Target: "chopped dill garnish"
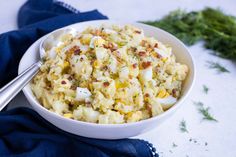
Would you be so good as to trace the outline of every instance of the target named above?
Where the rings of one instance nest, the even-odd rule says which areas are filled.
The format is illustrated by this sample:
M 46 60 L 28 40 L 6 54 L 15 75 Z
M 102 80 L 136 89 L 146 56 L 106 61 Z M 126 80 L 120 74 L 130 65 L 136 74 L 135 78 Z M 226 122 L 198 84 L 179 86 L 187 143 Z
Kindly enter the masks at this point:
M 210 107 L 205 107 L 207 108 L 202 107 L 197 110 L 203 115 L 203 119 L 206 120 L 218 122 L 209 112 Z
M 203 92 L 206 94 L 208 94 L 209 88 L 205 85 L 203 85 Z
M 217 120 L 209 113 L 210 107 L 204 107 L 204 104 L 201 102 L 193 102 L 197 107 L 198 105 L 198 109 L 199 113 L 201 113 L 203 117 L 203 120 L 206 120 L 218 122 L 218 120 Z
M 195 105 L 199 107 L 203 107 L 205 105 L 203 103 L 199 101 L 197 102 L 193 101 L 194 105 Z
M 205 8 L 204 10 L 198 11 L 187 12 L 183 10 L 176 10 L 171 12 L 160 20 L 142 22 L 150 25 L 161 28 L 171 33 L 188 45 L 192 45 L 201 40 L 204 41 L 205 48 L 213 50 L 216 55 L 226 58 L 234 60 L 236 59 L 236 18 L 232 16 L 224 14 L 224 12 L 219 9 Z
M 219 65 L 221 64 L 217 62 L 207 61 L 208 67 L 211 69 L 216 69 L 218 73 L 222 73 L 226 72 L 229 73 L 230 71 L 221 65 Z
M 180 131 L 184 133 L 185 132 L 189 133 L 188 132 L 186 125 L 186 121 L 184 120 L 182 120 L 179 125 L 180 129 Z
M 173 148 L 177 147 L 178 145 L 173 142 L 172 145 Z
M 201 40 L 202 36 L 202 28 L 204 25 L 202 21 L 202 16 L 200 12 L 193 12 L 187 13 L 184 11 L 179 9 L 169 13 L 169 14 L 160 20 L 154 21 L 148 21 L 144 22 L 144 23 L 157 27 L 161 28 L 173 34 L 181 40 L 186 44 L 188 45 L 192 45 L 196 43 L 197 41 Z

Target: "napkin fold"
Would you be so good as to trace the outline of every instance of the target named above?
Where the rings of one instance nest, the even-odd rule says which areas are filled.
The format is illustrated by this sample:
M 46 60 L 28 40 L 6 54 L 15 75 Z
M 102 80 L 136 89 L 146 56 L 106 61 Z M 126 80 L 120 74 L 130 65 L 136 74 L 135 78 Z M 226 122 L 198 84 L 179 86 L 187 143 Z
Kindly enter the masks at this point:
M 85 157 L 151 157 L 153 156 L 158 157 L 156 150 L 151 144 L 143 140 L 135 139 L 107 140 L 103 140 L 87 138 L 74 135 L 61 130 L 45 120 L 33 110 L 26 108 L 19 108 L 8 111 L 0 112 L 0 157 L 68 157 L 80 156 Z M 67 25 L 79 22 L 98 19 L 106 19 L 107 17 L 103 15 L 96 10 L 81 13 L 76 9 L 69 5 L 60 1 L 46 0 L 28 0 L 21 8 L 18 15 L 18 22 L 19 30 L 8 32 L 0 35 L 0 87 L 2 86 L 17 76 L 17 71 L 19 62 L 22 56 L 29 46 L 39 38 L 44 35 L 54 30 Z
M 68 157 L 151 157 L 153 156 L 151 148 L 152 146 L 146 142 L 142 140 L 131 139 L 111 140 L 107 140 L 93 139 L 77 136 L 63 131 L 54 126 L 45 120 L 33 110 L 26 108 L 18 108 L 8 111 L 0 112 L 0 156 L 3 157 Z

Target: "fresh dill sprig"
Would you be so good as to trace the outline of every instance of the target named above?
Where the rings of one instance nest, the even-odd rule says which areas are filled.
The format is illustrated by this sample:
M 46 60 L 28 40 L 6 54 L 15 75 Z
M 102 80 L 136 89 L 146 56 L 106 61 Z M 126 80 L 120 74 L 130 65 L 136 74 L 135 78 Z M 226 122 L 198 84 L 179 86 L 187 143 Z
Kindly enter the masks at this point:
M 169 13 L 169 14 L 162 19 L 158 21 L 148 21 L 144 22 L 144 23 L 157 27 L 161 28 L 173 34 L 178 38 L 188 45 L 192 45 L 196 43 L 197 41 L 201 40 L 202 36 L 202 27 L 204 26 L 202 20 L 202 16 L 200 12 L 195 12 L 187 13 L 184 11 L 179 9 Z
M 178 145 L 173 142 L 172 145 L 173 148 L 177 147 Z
M 222 57 L 234 60 L 236 60 L 236 18 L 232 16 L 224 14 L 221 10 L 217 9 L 210 8 L 206 8 L 201 11 L 186 12 L 182 10 L 176 10 L 171 12 L 163 18 L 159 20 L 152 21 L 148 21 L 142 22 L 150 25 L 161 28 L 171 33 L 188 45 L 192 45 L 203 39 L 205 48 L 214 50 L 214 53 L 219 56 Z
M 205 85 L 203 85 L 203 92 L 206 94 L 208 94 L 209 88 Z
M 219 63 L 217 62 L 207 61 L 207 66 L 211 69 L 216 69 L 218 73 L 222 73 L 226 72 L 229 73 L 230 71 L 224 67 Z
M 202 102 L 198 101 L 199 102 L 193 101 L 193 104 L 199 107 L 203 107 L 204 105 Z
M 199 110 L 198 111 L 203 115 L 203 119 L 206 120 L 218 122 L 209 112 L 210 107 L 205 107 L 207 108 L 202 107 L 197 109 Z
M 204 104 L 203 103 L 199 101 L 200 102 L 193 102 L 198 108 L 199 113 L 201 113 L 203 117 L 203 120 L 206 120 L 218 122 L 218 120 L 217 120 L 209 113 L 210 107 L 204 107 Z
M 184 133 L 185 132 L 189 133 L 188 132 L 186 125 L 186 121 L 184 120 L 182 120 L 179 125 L 180 129 L 180 131 Z

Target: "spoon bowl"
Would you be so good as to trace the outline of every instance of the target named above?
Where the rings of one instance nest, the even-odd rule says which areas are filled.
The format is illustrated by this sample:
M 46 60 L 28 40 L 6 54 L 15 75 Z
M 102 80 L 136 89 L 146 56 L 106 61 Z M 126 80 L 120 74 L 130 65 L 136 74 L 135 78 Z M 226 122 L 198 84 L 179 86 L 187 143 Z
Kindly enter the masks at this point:
M 18 75 L 17 77 L 2 88 L 0 90 L 0 111 L 20 92 L 31 80 L 38 72 L 40 68 L 43 63 L 43 57 L 45 56 L 46 52 L 50 50 L 52 47 L 57 46 L 63 43 L 61 40 L 62 37 L 67 34 L 72 34 L 70 35 L 75 36 L 77 31 L 75 29 L 71 28 L 66 28 L 64 29 L 60 29 L 53 32 L 46 36 L 44 40 L 41 41 L 39 45 L 40 61 L 37 62 L 33 64 L 28 68 Z
M 73 28 L 67 28 L 65 29 L 60 29 L 53 32 L 49 34 L 45 37 L 45 39 L 40 42 L 39 47 L 40 58 L 43 58 L 44 57 L 46 52 L 50 50 L 52 48 L 56 46 L 58 46 L 62 44 L 63 42 L 61 40 L 62 37 L 67 34 L 72 34 L 70 35 L 75 36 L 77 34 L 77 30 Z

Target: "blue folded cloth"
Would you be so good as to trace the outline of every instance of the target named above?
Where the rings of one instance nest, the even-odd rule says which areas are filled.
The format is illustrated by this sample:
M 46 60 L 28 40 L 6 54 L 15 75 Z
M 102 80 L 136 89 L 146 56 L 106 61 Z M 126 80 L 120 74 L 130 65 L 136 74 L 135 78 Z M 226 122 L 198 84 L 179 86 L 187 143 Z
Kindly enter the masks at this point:
M 133 139 L 111 140 L 103 140 L 93 139 L 82 137 L 76 136 L 63 131 L 57 128 L 45 120 L 41 117 L 34 111 L 30 109 L 26 108 L 20 108 L 0 113 L 0 157 L 13 157 L 11 156 L 19 157 L 150 157 L 154 156 L 151 149 L 155 149 L 151 145 L 144 141 L 140 140 Z
M 32 157 L 71 157 L 78 156 L 87 157 L 137 157 L 147 157 L 158 156 L 154 147 L 149 143 L 145 141 L 137 139 L 105 140 L 92 139 L 78 136 L 65 132 L 57 128 L 45 120 L 33 110 L 25 108 L 19 108 L 8 111 L 0 112 L 0 157 Z M 20 59 L 29 46 L 39 38 L 44 35 L 58 28 L 78 22 L 99 19 L 106 19 L 107 17 L 103 15 L 96 10 L 82 13 L 67 4 L 58 1 L 46 0 L 28 0 L 21 8 L 18 15 L 18 22 L 19 30 L 6 33 L 0 35 L 0 87 L 7 83 L 17 75 L 18 64 Z

